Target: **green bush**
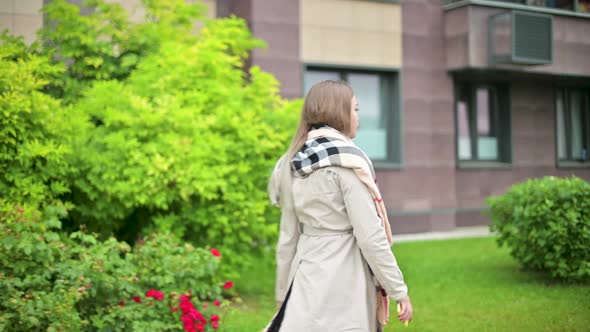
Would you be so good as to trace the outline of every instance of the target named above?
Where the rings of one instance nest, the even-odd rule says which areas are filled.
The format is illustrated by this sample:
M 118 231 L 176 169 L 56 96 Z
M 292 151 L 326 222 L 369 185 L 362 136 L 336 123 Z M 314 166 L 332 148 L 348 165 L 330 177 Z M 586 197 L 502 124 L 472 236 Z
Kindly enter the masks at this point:
M 590 184 L 579 178 L 575 177 L 564 179 L 552 177 L 546 177 L 542 179 L 532 179 L 525 182 L 513 185 L 507 193 L 498 197 L 488 199 L 489 214 L 493 223 L 491 228 L 499 233 L 498 241 L 500 245 L 507 245 L 511 250 L 511 254 L 526 268 L 549 272 L 552 277 L 569 280 L 581 280 L 590 277 L 590 251 L 588 247 L 590 240 Z
M 220 260 L 207 250 L 181 244 L 174 237 L 167 235 L 153 235 L 132 250 L 126 243 L 119 242 L 112 238 L 102 242 L 93 235 L 82 232 L 76 232 L 67 237 L 60 233 L 60 220 L 66 215 L 67 205 L 48 206 L 42 212 L 32 205 L 14 206 L 0 201 L 0 331 L 148 331 L 182 331 L 184 317 L 188 311 L 186 294 L 190 294 L 191 305 L 212 323 L 211 319 L 218 309 L 212 301 L 222 299 L 222 282 L 217 275 Z M 212 330 L 214 324 L 203 324 L 207 331 Z M 185 295 L 182 307 L 180 300 Z
M 48 56 L 56 63 L 63 65 L 66 69 L 64 73 L 51 83 L 49 91 L 55 96 L 69 103 L 79 98 L 84 90 L 97 81 L 115 79 L 126 79 L 144 56 L 158 49 L 163 41 L 182 38 L 195 41 L 196 37 L 192 32 L 195 20 L 204 20 L 205 7 L 200 3 L 188 4 L 183 0 L 144 0 L 142 4 L 146 10 L 144 20 L 139 23 L 131 22 L 128 12 L 119 4 L 102 0 L 84 0 L 84 8 L 90 9 L 82 16 L 81 8 L 64 0 L 52 0 L 42 8 L 48 23 L 40 31 L 40 37 L 44 45 L 37 52 Z
M 133 23 L 119 4 L 99 0 L 87 1 L 86 5 L 95 9 L 82 16 L 79 8 L 62 0 L 48 2 L 44 9 L 48 22 L 39 33 L 43 42 L 27 47 L 18 42 L 2 43 L 1 91 L 4 113 L 0 114 L 1 174 L 0 195 L 24 203 L 23 196 L 36 196 L 32 202 L 59 200 L 74 203 L 63 224 L 63 229 L 70 233 L 84 227 L 104 241 L 112 235 L 131 244 L 156 231 L 173 234 L 198 246 L 219 246 L 227 252 L 225 268 L 248 262 L 248 255 L 273 246 L 277 234 L 278 211 L 269 206 L 265 190 L 274 162 L 286 148 L 294 127 L 300 102 L 287 102 L 280 97 L 277 79 L 256 67 L 244 72 L 249 52 L 265 43 L 253 38 L 244 21 L 236 18 L 208 20 L 202 17 L 204 6 L 188 4 L 183 0 L 143 1 L 146 11 L 143 23 Z M 204 28 L 197 31 L 194 24 L 199 20 Z
M 59 101 L 45 94 L 41 90 L 52 80 L 63 72 L 63 68 L 57 65 L 51 65 L 46 57 L 34 54 L 24 43 L 22 38 L 9 37 L 5 32 L 0 39 L 0 197 L 11 197 L 13 201 L 29 202 L 52 201 L 68 191 L 68 178 L 76 172 L 68 162 L 72 152 L 68 142 L 74 137 L 68 134 L 74 129 L 83 125 L 83 118 L 66 113 Z
M 30 331 L 34 330 L 71 331 L 82 325 L 82 319 L 75 309 L 76 301 L 83 295 L 77 290 L 84 286 L 84 282 L 78 279 L 68 280 L 60 277 L 57 265 L 68 260 L 65 242 L 60 240 L 60 235 L 52 230 L 59 227 L 58 216 L 65 214 L 65 206 L 51 206 L 42 214 L 28 206 L 12 206 L 2 203 L 0 213 L 0 331 Z
M 171 232 L 196 244 L 220 246 L 232 251 L 231 264 L 245 261 L 246 255 L 273 244 L 277 233 L 275 213 L 268 203 L 265 186 L 275 161 L 286 148 L 295 121 L 297 104 L 284 102 L 278 94 L 278 83 L 272 76 L 253 66 L 248 74 L 242 71 L 248 50 L 261 43 L 252 39 L 244 21 L 236 19 L 211 21 L 201 32 L 200 38 L 194 43 L 176 40 L 165 42 L 160 51 L 143 59 L 127 80 L 96 82 L 68 112 L 89 116 L 93 124 L 81 129 L 72 163 L 84 176 L 74 180 L 72 200 L 76 207 L 74 219 L 86 224 L 90 230 L 109 234 L 113 232 L 120 238 L 132 242 L 137 236 L 156 230 Z

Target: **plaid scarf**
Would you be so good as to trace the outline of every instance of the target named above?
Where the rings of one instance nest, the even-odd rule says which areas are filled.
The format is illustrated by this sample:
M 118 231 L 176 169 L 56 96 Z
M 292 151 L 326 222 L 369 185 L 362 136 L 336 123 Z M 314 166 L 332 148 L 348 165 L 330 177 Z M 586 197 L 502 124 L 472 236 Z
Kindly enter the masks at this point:
M 377 213 L 381 220 L 387 240 L 390 246 L 392 245 L 392 236 L 385 206 L 378 187 L 373 166 L 370 160 L 364 152 L 360 149 L 347 137 L 338 131 L 326 125 L 319 125 L 308 133 L 307 140 L 302 148 L 296 154 L 291 161 L 291 166 L 294 171 L 301 176 L 304 177 L 321 168 L 331 166 L 338 166 L 353 169 L 356 174 L 359 178 L 367 187 L 371 193 L 374 201 Z M 377 317 L 379 322 L 384 325 L 388 322 L 389 316 L 389 302 L 387 294 L 383 288 L 379 287 L 377 294 Z

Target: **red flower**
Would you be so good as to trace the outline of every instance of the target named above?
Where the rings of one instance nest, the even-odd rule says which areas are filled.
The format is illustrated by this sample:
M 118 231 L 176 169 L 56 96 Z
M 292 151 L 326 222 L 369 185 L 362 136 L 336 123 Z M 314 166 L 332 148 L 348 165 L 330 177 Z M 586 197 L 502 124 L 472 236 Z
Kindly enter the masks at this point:
M 171 305 L 169 306 L 171 311 L 174 312 L 178 311 L 178 308 L 176 307 L 174 307 Z
M 183 323 L 183 327 L 186 331 L 190 331 L 194 330 L 193 324 L 194 326 L 194 324 L 191 318 L 187 316 L 183 316 L 182 315 L 181 320 Z
M 122 299 L 119 303 L 119 306 L 122 306 L 120 307 L 125 306 L 125 303 Z
M 219 326 L 218 327 L 218 322 L 212 322 L 212 326 L 214 330 L 217 330 Z
M 146 297 L 151 297 L 157 300 L 161 300 L 164 298 L 164 294 L 163 292 L 151 289 L 146 293 Z
M 203 304 L 203 309 L 207 309 L 208 308 L 208 304 L 206 303 Z
M 217 322 L 219 322 L 219 318 L 220 319 L 218 315 L 213 314 L 210 319 L 210 320 L 212 323 Z
M 218 307 L 219 307 L 221 303 L 217 298 L 214 302 L 214 305 Z
M 190 301 L 190 297 L 186 295 L 182 295 L 178 298 L 180 302 L 179 307 L 182 312 L 181 320 L 183 323 L 183 327 L 185 331 L 190 332 L 204 331 L 207 323 L 207 319 L 195 308 L 193 303 Z
M 231 289 L 233 286 L 233 282 L 229 281 L 226 281 L 223 286 L 224 289 Z
M 139 296 L 135 296 L 131 298 L 133 299 L 132 300 L 136 302 L 136 303 L 140 303 L 142 302 L 140 297 Z
M 217 250 L 219 249 L 213 248 L 212 247 L 211 252 L 214 255 L 212 256 L 218 257 L 222 256 L 221 255 L 219 251 Z

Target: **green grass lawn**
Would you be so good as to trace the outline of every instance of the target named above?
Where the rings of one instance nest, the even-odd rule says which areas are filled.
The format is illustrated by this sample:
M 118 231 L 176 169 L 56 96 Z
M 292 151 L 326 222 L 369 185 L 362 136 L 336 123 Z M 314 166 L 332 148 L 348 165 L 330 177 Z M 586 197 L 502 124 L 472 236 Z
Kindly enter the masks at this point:
M 492 237 L 482 238 L 404 243 L 394 245 L 394 250 L 409 287 L 415 315 L 409 328 L 405 328 L 397 321 L 392 321 L 386 326 L 385 331 L 583 331 L 590 331 L 590 284 L 567 284 L 551 281 L 539 273 L 521 270 L 519 266 L 510 256 L 506 248 L 499 249 Z M 243 302 L 225 309 L 222 325 L 225 331 L 260 331 L 274 314 L 275 307 L 273 298 L 274 284 L 274 268 L 272 259 L 260 259 L 256 268 L 241 272 L 236 284 Z

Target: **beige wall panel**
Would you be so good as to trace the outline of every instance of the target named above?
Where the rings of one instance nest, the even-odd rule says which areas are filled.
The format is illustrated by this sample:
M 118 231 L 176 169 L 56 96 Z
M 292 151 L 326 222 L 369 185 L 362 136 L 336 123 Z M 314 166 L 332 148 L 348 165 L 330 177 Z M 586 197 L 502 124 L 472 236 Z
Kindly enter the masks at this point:
M 354 36 L 352 35 L 350 30 L 347 30 L 335 28 L 323 28 L 321 36 L 321 44 L 322 55 L 320 59 L 316 59 L 320 62 L 348 63 L 349 59 L 354 58 L 353 47 L 357 47 L 353 43 Z
M 374 2 L 357 1 L 353 1 L 352 6 L 354 14 L 352 22 L 352 27 L 359 30 L 366 31 L 381 31 L 384 29 L 383 26 L 382 4 Z
M 13 16 L 10 14 L 5 14 L 0 12 L 0 32 L 6 30 L 6 29 L 11 30 L 12 30 L 13 26 Z
M 351 1 L 323 0 L 302 0 L 300 3 L 300 18 L 302 25 L 318 25 L 328 27 L 350 28 L 354 15 Z
M 20 36 L 24 36 L 25 42 L 30 43 L 36 39 L 36 31 L 42 27 L 43 21 L 40 11 L 43 4 L 43 0 L 0 0 L 0 31 L 9 30 L 12 35 Z
M 388 63 L 392 62 L 399 61 L 401 67 L 402 51 L 401 44 L 402 46 L 401 34 L 389 34 L 385 37 L 390 39 L 381 45 L 382 51 L 381 53 L 382 59 L 381 58 L 382 63 Z
M 39 13 L 41 9 L 43 4 L 43 0 L 14 0 L 13 11 L 14 14 L 37 14 Z
M 391 6 L 384 8 L 381 11 L 383 26 L 383 30 L 387 32 L 397 32 L 401 37 L 402 29 L 402 20 L 401 9 L 397 6 Z
M 308 50 L 307 54 L 309 58 L 318 60 L 322 59 L 323 50 L 321 37 L 322 35 L 322 28 L 310 25 L 306 25 L 301 27 L 301 35 L 305 35 L 305 37 L 301 38 L 303 43 L 306 43 L 301 45 L 301 48 L 304 48 Z
M 303 61 L 309 63 L 318 63 L 352 65 L 375 67 L 398 68 L 402 66 L 402 41 L 401 8 L 399 4 L 352 0 L 300 0 L 301 44 L 300 54 Z
M 13 0 L 0 0 L 0 13 L 12 13 L 13 11 Z
M 387 41 L 387 35 L 380 32 L 374 32 L 363 30 L 361 30 L 351 35 L 357 37 L 350 43 L 353 50 L 352 57 L 361 63 L 372 64 L 383 64 L 384 56 L 383 56 Z
M 36 38 L 36 34 L 37 30 L 41 28 L 43 24 L 43 19 L 42 15 L 13 15 L 13 28 L 12 33 L 15 35 L 20 35 L 24 36 L 26 43 L 32 43 Z

